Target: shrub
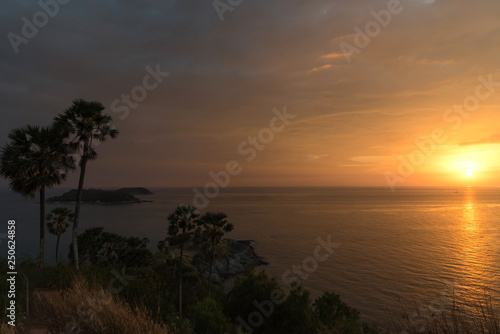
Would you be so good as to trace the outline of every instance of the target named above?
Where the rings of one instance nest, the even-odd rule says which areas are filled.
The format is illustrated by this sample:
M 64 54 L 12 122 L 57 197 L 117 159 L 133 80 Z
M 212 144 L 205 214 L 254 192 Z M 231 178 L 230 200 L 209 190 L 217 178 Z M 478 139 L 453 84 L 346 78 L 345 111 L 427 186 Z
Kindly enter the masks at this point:
M 226 333 L 234 333 L 234 328 L 226 317 L 223 312 L 222 306 L 220 305 L 214 300 L 210 298 L 206 298 L 195 305 L 192 314 L 192 324 L 197 334 Z

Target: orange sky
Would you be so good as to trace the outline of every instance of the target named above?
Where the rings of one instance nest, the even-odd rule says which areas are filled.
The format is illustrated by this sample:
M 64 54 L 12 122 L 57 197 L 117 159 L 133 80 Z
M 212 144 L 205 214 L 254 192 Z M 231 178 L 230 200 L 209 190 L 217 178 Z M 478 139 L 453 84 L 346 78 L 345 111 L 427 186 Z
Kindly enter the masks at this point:
M 1 42 L 6 55 L 2 63 L 2 81 L 0 88 L 5 117 L 0 128 L 0 140 L 5 142 L 9 129 L 29 123 L 44 124 L 78 97 L 103 101 L 121 133 L 118 139 L 98 147 L 99 159 L 88 167 L 86 186 L 199 186 L 211 181 L 209 173 L 224 170 L 229 161 L 237 161 L 243 170 L 230 178 L 230 186 L 273 185 L 333 186 L 339 185 L 400 186 L 500 186 L 499 166 L 500 162 L 500 3 L 496 1 L 405 0 L 394 6 L 390 21 L 384 28 L 373 15 L 387 9 L 391 1 L 292 1 L 282 2 L 262 1 L 246 2 L 225 14 L 222 23 L 211 3 L 194 5 L 172 1 L 145 4 L 139 9 L 128 3 L 99 9 L 97 4 L 70 3 L 60 13 L 16 54 L 6 38 Z M 123 119 L 111 103 L 142 83 L 148 66 L 157 66 L 171 74 Z M 3 15 L 2 32 L 21 31 L 21 17 L 37 10 L 36 3 L 31 8 L 9 3 Z M 280 131 L 267 131 L 277 109 L 282 113 L 285 106 L 288 114 L 297 116 L 282 126 L 275 122 Z M 369 45 L 356 46 L 357 31 L 366 32 L 367 23 L 372 30 Z M 267 144 L 259 143 L 252 160 L 250 137 L 261 133 Z M 356 49 L 345 57 L 342 51 L 347 45 Z M 76 174 L 65 186 L 76 185 Z M 415 142 L 426 143 L 422 148 Z

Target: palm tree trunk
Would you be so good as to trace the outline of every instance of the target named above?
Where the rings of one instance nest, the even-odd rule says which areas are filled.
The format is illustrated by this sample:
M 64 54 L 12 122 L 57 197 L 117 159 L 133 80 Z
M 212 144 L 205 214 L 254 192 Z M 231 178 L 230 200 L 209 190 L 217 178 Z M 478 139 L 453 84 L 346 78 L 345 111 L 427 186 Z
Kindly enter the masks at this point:
M 60 234 L 57 236 L 56 251 L 56 264 L 60 263 L 59 262 L 59 254 L 58 249 L 59 251 Z
M 78 271 L 79 267 L 78 247 L 77 245 L 78 229 L 80 210 L 83 188 L 85 174 L 88 157 L 88 153 L 89 145 L 87 141 L 84 144 L 84 148 L 82 158 L 80 165 L 80 173 L 75 210 L 73 225 L 73 251 L 75 267 Z
M 211 285 L 212 281 L 211 276 L 212 278 L 212 273 L 213 263 L 215 255 L 214 243 L 212 243 L 212 255 L 210 260 L 209 273 L 208 291 L 208 296 L 210 299 L 211 291 Z
M 179 308 L 180 316 L 182 319 L 182 266 L 183 254 L 184 240 L 184 236 L 183 234 L 180 246 L 180 252 L 179 271 L 179 285 Z
M 45 188 L 43 185 L 40 189 L 40 240 L 39 261 L 39 265 L 41 268 L 44 264 L 44 253 L 45 231 Z

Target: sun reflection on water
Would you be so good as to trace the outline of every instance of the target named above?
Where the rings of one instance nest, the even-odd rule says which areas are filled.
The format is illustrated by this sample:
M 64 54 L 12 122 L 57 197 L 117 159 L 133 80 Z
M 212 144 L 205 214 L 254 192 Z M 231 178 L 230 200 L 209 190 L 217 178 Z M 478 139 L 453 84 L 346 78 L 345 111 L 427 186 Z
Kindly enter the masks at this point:
M 465 188 L 465 192 L 463 200 L 462 211 L 457 249 L 458 249 L 458 262 L 460 270 L 460 285 L 463 290 L 462 301 L 464 302 L 460 307 L 467 313 L 474 313 L 472 305 L 478 302 L 480 296 L 483 296 L 485 289 L 491 288 L 495 279 L 493 274 L 488 268 L 492 268 L 490 249 L 488 242 L 489 238 L 487 232 L 482 225 L 480 208 L 478 205 L 474 188 Z

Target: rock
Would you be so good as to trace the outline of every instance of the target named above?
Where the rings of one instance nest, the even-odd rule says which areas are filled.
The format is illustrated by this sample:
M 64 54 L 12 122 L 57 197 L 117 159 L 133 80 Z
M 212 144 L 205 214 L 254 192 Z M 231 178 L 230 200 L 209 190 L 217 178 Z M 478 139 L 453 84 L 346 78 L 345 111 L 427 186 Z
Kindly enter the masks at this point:
M 254 242 L 250 240 L 241 240 L 241 241 L 230 239 L 224 240 L 231 251 L 229 258 L 221 259 L 214 261 L 212 272 L 212 282 L 219 283 L 233 276 L 245 273 L 245 267 L 253 267 L 261 265 L 267 265 L 267 263 L 259 256 L 255 253 L 253 246 Z M 209 265 L 204 265 L 203 270 L 202 277 L 207 280 L 209 275 Z

